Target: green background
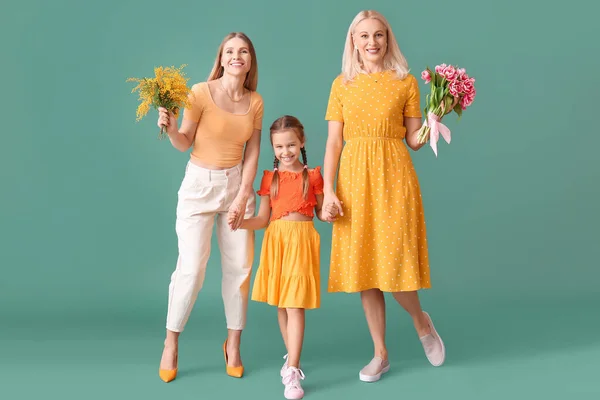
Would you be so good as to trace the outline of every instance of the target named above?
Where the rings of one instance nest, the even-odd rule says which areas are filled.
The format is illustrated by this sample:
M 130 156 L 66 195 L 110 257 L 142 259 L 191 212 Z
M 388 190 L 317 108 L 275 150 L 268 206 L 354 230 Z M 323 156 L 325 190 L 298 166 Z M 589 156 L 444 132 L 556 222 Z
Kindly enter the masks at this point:
M 283 399 L 279 373 L 283 352 L 274 309 L 252 301 L 241 351 L 248 374 L 240 381 L 225 376 L 221 347 L 225 332 L 220 286 L 220 262 L 217 250 L 211 257 L 205 284 L 181 341 L 179 378 L 166 386 L 157 375 L 163 340 L 168 281 L 178 255 L 174 230 L 176 195 L 189 156 L 157 139 L 156 112 L 136 124 L 137 97 L 125 79 L 151 75 L 153 66 L 186 64 L 191 83 L 206 79 L 223 35 L 235 30 L 247 32 L 258 50 L 259 90 L 265 100 L 265 130 L 276 117 L 288 112 L 300 118 L 307 130 L 309 164 L 322 164 L 327 133 L 324 117 L 331 82 L 339 72 L 345 35 L 352 18 L 362 9 L 371 8 L 386 14 L 416 77 L 424 67 L 444 62 L 464 66 L 475 79 L 479 96 L 460 122 L 454 114 L 444 119 L 454 134 L 450 146 L 441 140 L 437 160 L 428 146 L 413 155 L 422 188 L 429 234 L 433 289 L 422 293 L 424 308 L 430 312 L 447 346 L 447 362 L 441 369 L 429 366 L 408 316 L 388 297 L 388 343 L 393 370 L 375 385 L 358 381 L 358 370 L 372 358 L 372 346 L 358 295 L 325 294 L 331 226 L 318 222 L 323 251 L 323 308 L 308 314 L 303 366 L 307 399 L 420 398 L 562 398 L 566 395 L 598 394 L 597 361 L 600 356 L 598 210 L 598 121 L 596 88 L 600 82 L 596 19 L 600 6 L 581 0 L 567 2 L 462 0 L 456 1 L 257 1 L 27 1 L 4 3 L 0 14 L 2 142 L 0 146 L 1 199 L 0 204 L 0 397 L 8 399 L 61 398 L 112 399 L 216 398 Z M 271 167 L 272 154 L 267 134 L 263 134 L 259 170 Z M 257 235 L 257 259 L 263 232 Z

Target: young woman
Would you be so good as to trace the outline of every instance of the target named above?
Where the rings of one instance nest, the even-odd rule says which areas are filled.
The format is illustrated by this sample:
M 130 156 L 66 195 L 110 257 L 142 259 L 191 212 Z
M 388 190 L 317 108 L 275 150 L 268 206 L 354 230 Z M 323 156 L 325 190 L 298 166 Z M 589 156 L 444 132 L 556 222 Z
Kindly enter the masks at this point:
M 172 146 L 181 151 L 193 150 L 178 195 L 176 228 L 178 239 L 179 257 L 170 281 L 166 325 L 167 331 L 159 372 L 161 379 L 167 383 L 176 378 L 178 367 L 178 339 L 185 326 L 198 294 L 203 284 L 207 262 L 211 251 L 211 238 L 215 222 L 223 269 L 222 295 L 224 303 L 228 334 L 223 346 L 227 375 L 241 377 L 244 371 L 240 353 L 241 332 L 245 326 L 251 266 L 253 260 L 254 232 L 243 230 L 232 231 L 228 225 L 227 213 L 234 210 L 239 217 L 232 223 L 238 228 L 244 217 L 254 215 L 255 201 L 252 185 L 257 171 L 263 113 L 263 99 L 257 92 L 258 71 L 255 49 L 249 38 L 244 33 L 231 33 L 224 38 L 219 48 L 213 69 L 207 81 L 195 84 L 190 97 L 192 105 L 184 110 L 181 126 L 178 126 L 176 117 L 164 109 L 159 110 L 158 126 L 166 127 Z

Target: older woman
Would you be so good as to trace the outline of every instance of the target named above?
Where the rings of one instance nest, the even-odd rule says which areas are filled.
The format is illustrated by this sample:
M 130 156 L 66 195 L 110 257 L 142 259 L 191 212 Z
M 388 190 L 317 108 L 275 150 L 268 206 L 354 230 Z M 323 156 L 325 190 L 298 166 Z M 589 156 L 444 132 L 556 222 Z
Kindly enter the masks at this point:
M 442 365 L 445 357 L 444 345 L 428 314 L 421 309 L 417 290 L 431 287 L 425 221 L 419 183 L 408 148 L 418 150 L 417 132 L 421 126 L 420 97 L 417 79 L 408 72 L 407 63 L 399 48 L 390 25 L 382 15 L 374 11 L 362 11 L 353 20 L 347 33 L 342 72 L 333 82 L 326 114 L 329 130 L 324 165 L 324 205 L 335 204 L 340 212 L 333 229 L 330 271 L 328 287 L 329 292 L 360 292 L 364 310 L 374 345 L 374 357 L 359 373 L 359 379 L 369 382 L 377 381 L 390 367 L 385 341 L 386 322 L 384 292 L 390 292 L 396 300 L 410 315 L 429 361 L 436 366 Z M 336 192 L 333 187 L 339 161 L 340 163 Z
M 231 33 L 225 37 L 219 47 L 213 69 L 207 81 L 192 86 L 191 105 L 184 110 L 181 127 L 173 114 L 164 109 L 159 110 L 158 126 L 166 127 L 172 145 L 181 152 L 193 147 L 179 191 L 176 216 L 179 256 L 170 281 L 166 325 L 167 332 L 159 372 L 160 378 L 167 383 L 175 379 L 178 371 L 178 339 L 185 326 L 203 283 L 208 259 L 211 251 L 211 238 L 215 222 L 222 263 L 222 294 L 228 331 L 223 347 L 227 375 L 240 378 L 244 372 L 240 354 L 241 332 L 245 326 L 250 275 L 253 258 L 254 238 L 252 231 L 230 229 L 227 222 L 228 211 L 238 215 L 233 228 L 239 227 L 243 218 L 254 215 L 255 201 L 252 185 L 257 171 L 263 113 L 263 99 L 256 91 L 258 78 L 256 52 L 250 39 L 244 33 Z

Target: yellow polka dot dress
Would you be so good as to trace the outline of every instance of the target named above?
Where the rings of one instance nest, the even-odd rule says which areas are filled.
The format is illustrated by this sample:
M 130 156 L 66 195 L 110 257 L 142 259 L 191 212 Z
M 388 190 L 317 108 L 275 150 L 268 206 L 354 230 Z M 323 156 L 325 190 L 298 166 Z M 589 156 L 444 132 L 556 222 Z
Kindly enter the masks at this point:
M 410 74 L 401 80 L 391 71 L 368 74 L 359 74 L 351 83 L 344 83 L 339 75 L 332 84 L 325 120 L 344 122 L 343 135 L 345 143 L 341 156 L 336 190 L 338 198 L 343 202 L 344 215 L 333 224 L 332 243 L 328 292 L 357 292 L 374 288 L 387 292 L 412 291 L 431 287 L 425 221 L 419 184 L 409 151 L 404 141 L 405 136 L 404 117 L 421 117 L 419 88 L 416 78 Z

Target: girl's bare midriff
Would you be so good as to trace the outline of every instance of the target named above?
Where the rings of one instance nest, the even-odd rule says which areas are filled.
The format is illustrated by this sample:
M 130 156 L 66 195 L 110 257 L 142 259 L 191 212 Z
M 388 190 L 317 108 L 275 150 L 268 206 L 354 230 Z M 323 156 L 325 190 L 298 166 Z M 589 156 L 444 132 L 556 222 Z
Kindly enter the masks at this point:
M 295 212 L 294 212 L 280 218 L 281 220 L 296 221 L 310 221 L 314 219 L 303 214 Z

